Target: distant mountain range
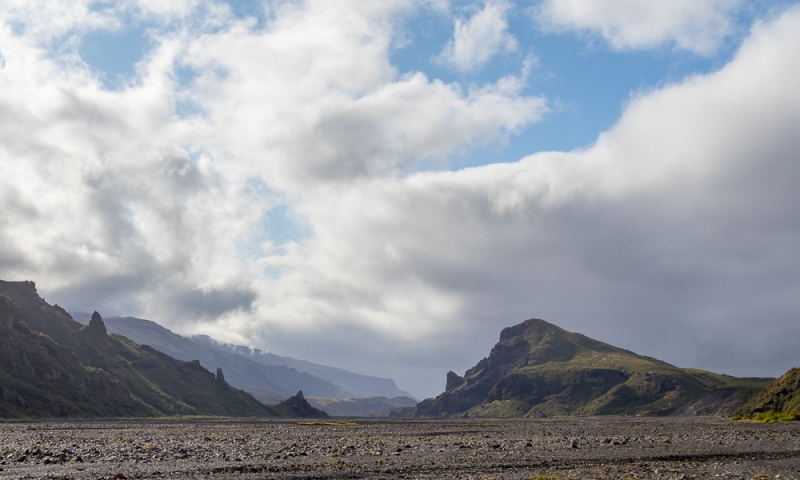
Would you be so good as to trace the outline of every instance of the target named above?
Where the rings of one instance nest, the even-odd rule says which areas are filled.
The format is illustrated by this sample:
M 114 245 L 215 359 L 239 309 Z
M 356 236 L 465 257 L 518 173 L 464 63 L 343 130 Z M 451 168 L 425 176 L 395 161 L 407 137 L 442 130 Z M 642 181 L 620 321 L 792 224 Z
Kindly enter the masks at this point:
M 197 342 L 210 345 L 218 349 L 246 357 L 262 365 L 269 366 L 283 366 L 324 379 L 344 389 L 350 395 L 342 396 L 315 395 L 320 397 L 331 398 L 362 397 L 362 398 L 383 396 L 390 398 L 401 396 L 413 398 L 411 394 L 397 388 L 395 383 L 392 379 L 363 375 L 335 367 L 325 366 L 302 360 L 276 355 L 253 348 L 228 344 L 216 341 L 207 336 L 199 335 L 190 337 Z M 308 392 L 309 396 L 314 394 Z
M 432 417 L 545 417 L 587 415 L 731 415 L 735 410 L 737 418 L 800 419 L 800 369 L 793 369 L 779 379 L 738 378 L 695 369 L 684 369 L 564 330 L 538 318 L 504 329 L 489 355 L 461 376 L 449 371 L 443 394 L 418 403 L 389 379 L 368 376 L 237 345 L 224 344 L 205 336 L 181 337 L 151 321 L 129 317 L 104 319 L 98 314 L 77 314 L 80 324 L 59 306 L 51 306 L 38 296 L 34 282 L 0 282 L 0 418 L 70 418 L 182 416 L 191 415 L 283 417 L 326 417 L 326 411 L 335 416 Z
M 178 335 L 152 321 L 130 317 L 112 317 L 104 319 L 109 332 L 125 336 L 138 343 L 149 346 L 163 353 L 184 361 L 197 360 L 211 372 L 221 367 L 228 383 L 235 387 L 245 390 L 264 403 L 274 404 L 291 396 L 300 389 L 311 405 L 326 411 L 335 416 L 368 416 L 380 410 L 402 405 L 412 405 L 417 402 L 406 392 L 398 389 L 393 380 L 354 373 L 346 370 L 273 354 L 253 348 L 223 343 L 204 335 L 193 336 L 189 338 Z M 79 312 L 72 316 L 81 323 L 88 323 L 90 314 Z
M 108 334 L 103 319 L 96 312 L 86 326 L 76 323 L 62 308 L 48 304 L 38 296 L 34 282 L 0 282 L 0 418 L 97 417 L 143 417 L 188 415 L 243 416 L 278 417 L 293 411 L 302 397 L 277 408 L 262 404 L 249 394 L 230 386 L 221 375 L 214 375 L 196 361 L 188 362 L 177 360 L 150 347 L 140 345 L 125 337 Z
M 326 412 L 331 416 L 338 417 L 344 417 L 389 416 L 391 411 L 399 410 L 415 406 L 417 401 L 407 396 L 401 396 L 390 398 L 379 396 L 374 397 L 360 398 L 333 399 L 312 397 L 307 398 L 310 404 Z
M 435 398 L 422 401 L 412 410 L 404 410 L 403 415 L 419 417 L 543 417 L 585 415 L 729 415 L 745 400 L 751 398 L 773 380 L 758 378 L 738 378 L 695 369 L 682 369 L 661 361 L 606 344 L 577 333 L 572 333 L 539 319 L 533 319 L 502 330 L 499 341 L 488 355 L 462 376 L 448 372 L 445 392 Z

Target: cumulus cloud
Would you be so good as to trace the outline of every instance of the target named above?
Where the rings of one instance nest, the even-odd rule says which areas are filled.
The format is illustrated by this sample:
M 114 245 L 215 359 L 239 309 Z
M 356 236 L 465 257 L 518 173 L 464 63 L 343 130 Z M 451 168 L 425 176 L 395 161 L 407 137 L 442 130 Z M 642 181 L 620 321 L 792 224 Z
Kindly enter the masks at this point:
M 511 77 L 466 89 L 415 73 L 400 76 L 388 60 L 396 14 L 414 6 L 414 2 L 383 2 L 379 4 L 313 2 L 285 4 L 272 12 L 267 28 L 254 29 L 252 22 L 229 17 L 224 27 L 208 32 L 201 20 L 197 31 L 187 23 L 151 32 L 155 47 L 140 61 L 136 79 L 117 91 L 108 91 L 81 61 L 63 62 L 46 40 L 4 24 L 0 34 L 4 63 L 0 73 L 0 222 L 4 241 L 0 261 L 3 279 L 34 279 L 48 298 L 70 308 L 146 316 L 175 327 L 214 320 L 243 341 L 251 333 L 269 330 L 258 321 L 271 297 L 263 294 L 273 288 L 267 259 L 303 247 L 297 243 L 277 244 L 268 236 L 273 209 L 290 207 L 315 190 L 375 178 L 392 178 L 412 172 L 421 161 L 433 161 L 445 166 L 452 156 L 497 140 L 538 119 L 546 109 L 542 98 L 521 95 L 521 82 Z M 64 27 L 64 32 L 107 28 L 83 19 Z M 321 321 L 306 313 L 288 314 L 286 320 Z M 165 22 L 178 13 L 150 10 L 146 15 L 162 15 Z M 214 22 L 220 11 L 206 8 Z M 324 307 L 324 295 L 312 304 Z
M 536 10 L 537 21 L 547 30 L 573 30 L 599 34 L 617 50 L 652 48 L 672 44 L 677 48 L 691 51 L 700 54 L 710 54 L 718 48 L 724 38 L 732 33 L 734 28 L 733 16 L 740 8 L 741 2 L 737 0 L 676 0 L 665 2 L 642 2 L 635 0 L 545 0 Z
M 511 77 L 468 88 L 414 72 L 401 76 L 389 60 L 396 18 L 418 3 L 396 2 L 288 2 L 272 11 L 264 28 L 227 16 L 223 28 L 194 30 L 188 25 L 152 32 L 155 46 L 141 62 L 136 81 L 110 92 L 81 64 L 58 62 L 45 44 L 4 24 L 0 31 L 3 65 L 0 69 L 0 279 L 34 279 L 48 300 L 78 310 L 141 316 L 186 333 L 202 333 L 378 375 L 391 375 L 418 396 L 439 393 L 447 370 L 464 370 L 488 352 L 501 327 L 535 316 L 627 348 L 683 365 L 741 374 L 776 375 L 799 362 L 792 348 L 757 348 L 780 338 L 797 338 L 798 245 L 796 131 L 800 115 L 799 9 L 791 9 L 775 20 L 757 24 L 732 61 L 721 70 L 643 93 L 631 101 L 618 123 L 584 151 L 538 153 L 516 162 L 462 170 L 415 173 L 423 161 L 444 165 L 460 153 L 495 142 L 538 120 L 547 109 L 544 99 L 523 94 L 523 80 Z M 285 221 L 301 224 L 306 236 L 278 241 L 268 233 L 280 210 Z
M 492 57 L 503 51 L 515 51 L 518 46 L 517 40 L 508 31 L 507 16 L 512 7 L 510 3 L 500 0 L 488 0 L 480 11 L 476 12 L 470 19 L 456 18 L 454 22 L 454 37 L 444 48 L 438 58 L 440 62 L 447 64 L 460 71 L 467 72 L 478 69 L 488 62 Z
M 751 348 L 770 344 L 774 331 L 795 332 L 798 300 L 787 293 L 800 286 L 800 257 L 795 247 L 800 227 L 793 210 L 798 200 L 794 185 L 800 174 L 795 157 L 800 144 L 792 129 L 800 119 L 800 90 L 794 81 L 800 66 L 793 52 L 800 30 L 800 10 L 794 9 L 775 22 L 757 25 L 732 62 L 719 71 L 649 92 L 632 101 L 617 125 L 584 151 L 540 153 L 511 164 L 500 164 L 453 172 L 428 172 L 404 178 L 369 179 L 305 195 L 297 208 L 313 228 L 312 238 L 281 255 L 263 258 L 264 265 L 279 266 L 284 273 L 254 305 L 264 319 L 277 348 L 298 349 L 313 336 L 320 359 L 333 354 L 348 338 L 371 339 L 339 356 L 356 365 L 364 351 L 391 364 L 415 365 L 415 374 L 398 372 L 398 378 L 422 390 L 442 374 L 427 370 L 424 365 L 447 364 L 447 369 L 466 369 L 488 351 L 500 328 L 536 315 L 612 343 L 676 363 L 742 375 L 778 375 L 798 362 L 794 349 Z M 383 338 L 395 347 L 386 350 Z
M 75 31 L 108 30 L 115 29 L 121 24 L 111 7 L 103 8 L 97 8 L 96 2 L 92 0 L 80 0 L 65 2 L 54 0 L 10 0 L 0 5 L 0 15 L 6 28 L 12 27 L 20 34 L 41 42 L 47 42 Z
M 212 124 L 219 126 L 212 144 L 241 158 L 251 158 L 270 185 L 287 191 L 305 188 L 310 183 L 397 175 L 412 172 L 423 159 L 445 164 L 452 155 L 495 141 L 540 118 L 547 109 L 543 98 L 521 95 L 522 83 L 512 78 L 466 90 L 459 85 L 430 79 L 420 72 L 399 76 L 387 59 L 392 37 L 391 26 L 386 24 L 386 9 L 365 12 L 336 8 L 323 2 L 309 4 L 305 9 L 287 9 L 268 31 L 254 32 L 243 26 L 190 43 L 185 63 L 201 73 L 190 92 L 199 99 Z

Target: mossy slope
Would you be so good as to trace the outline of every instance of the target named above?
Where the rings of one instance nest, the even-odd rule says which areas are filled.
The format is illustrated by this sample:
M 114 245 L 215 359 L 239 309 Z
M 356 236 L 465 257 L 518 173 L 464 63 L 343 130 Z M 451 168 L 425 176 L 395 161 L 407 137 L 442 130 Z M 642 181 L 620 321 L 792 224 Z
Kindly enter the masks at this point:
M 141 417 L 187 415 L 240 416 L 279 416 L 274 408 L 262 404 L 246 393 L 232 388 L 196 362 L 179 361 L 146 346 L 141 346 L 122 336 L 108 335 L 99 313 L 89 326 L 79 325 L 59 306 L 51 306 L 39 297 L 32 282 L 0 282 L 0 418 L 40 418 Z
M 767 386 L 759 393 L 750 400 L 743 403 L 733 415 L 738 418 L 751 418 L 758 415 L 773 412 L 779 417 L 783 417 L 796 419 L 797 415 L 788 414 L 800 414 L 800 368 L 794 368 Z
M 450 389 L 434 399 L 426 400 L 417 405 L 416 416 L 425 416 L 528 417 L 586 415 L 610 415 L 621 414 L 664 415 L 677 410 L 681 405 L 719 390 L 733 388 L 741 389 L 746 394 L 762 387 L 769 379 L 742 379 L 699 370 L 679 368 L 662 361 L 640 355 L 563 329 L 539 319 L 532 319 L 518 325 L 504 329 L 490 355 L 466 372 L 462 382 L 449 378 Z

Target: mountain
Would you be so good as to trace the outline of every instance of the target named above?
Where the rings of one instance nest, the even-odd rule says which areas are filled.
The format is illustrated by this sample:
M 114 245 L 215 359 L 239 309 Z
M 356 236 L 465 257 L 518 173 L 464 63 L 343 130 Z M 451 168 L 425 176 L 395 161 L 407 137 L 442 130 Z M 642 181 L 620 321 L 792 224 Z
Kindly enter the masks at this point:
M 223 368 L 226 379 L 232 386 L 245 390 L 261 401 L 270 404 L 277 403 L 290 397 L 299 390 L 305 391 L 310 395 L 328 398 L 348 398 L 356 395 L 341 387 L 319 377 L 284 366 L 263 365 L 248 358 L 216 348 L 210 343 L 200 343 L 174 333 L 152 321 L 130 317 L 111 317 L 106 319 L 106 325 L 110 332 L 126 336 L 138 343 L 150 346 L 177 359 L 188 361 L 196 359 L 206 368 L 213 371 L 217 368 Z M 78 313 L 73 316 L 82 323 L 88 321 L 88 314 Z
M 190 337 L 199 343 L 211 345 L 219 349 L 245 357 L 263 365 L 272 366 L 285 366 L 326 380 L 345 389 L 356 397 L 386 397 L 391 398 L 401 396 L 414 398 L 411 394 L 398 388 L 392 379 L 359 374 L 342 369 L 313 363 L 308 361 L 272 354 L 258 349 L 219 342 L 205 335 L 198 335 Z
M 138 343 L 150 346 L 175 358 L 183 360 L 199 360 L 202 365 L 211 370 L 222 368 L 229 383 L 250 393 L 264 403 L 276 403 L 292 396 L 292 392 L 303 391 L 311 398 L 344 399 L 377 396 L 411 396 L 406 392 L 398 389 L 391 379 L 367 376 L 345 370 L 272 354 L 256 349 L 219 342 L 205 335 L 197 335 L 189 338 L 176 334 L 152 321 L 130 317 L 112 317 L 105 319 L 108 331 L 128 337 Z M 90 315 L 81 311 L 72 315 L 79 322 L 88 323 Z
M 409 397 L 403 396 L 390 398 L 380 396 L 378 397 L 335 399 L 314 397 L 308 397 L 308 401 L 311 405 L 324 411 L 331 416 L 338 417 L 370 417 L 377 413 L 407 407 L 412 407 L 417 404 L 417 401 Z
M 759 418 L 759 413 L 763 416 L 772 413 L 779 415 L 770 415 L 764 418 L 774 417 L 779 418 L 784 417 L 795 420 L 800 419 L 800 368 L 794 368 L 767 386 L 750 400 L 743 403 L 735 413 L 736 418 Z
M 87 326 L 77 323 L 62 308 L 48 304 L 38 296 L 34 282 L 0 282 L 0 418 L 100 417 L 143 417 L 187 415 L 244 416 L 280 416 L 278 411 L 259 402 L 249 394 L 231 387 L 225 382 L 221 372 L 216 377 L 197 362 L 179 361 L 149 347 L 139 345 L 122 336 L 108 334 L 102 317 L 96 312 Z
M 694 369 L 684 369 L 598 341 L 577 333 L 569 332 L 540 319 L 532 319 L 515 326 L 503 329 L 489 356 L 479 362 L 462 377 L 452 372 L 448 373 L 445 392 L 435 398 L 422 401 L 416 407 L 414 417 L 470 416 L 475 417 L 543 417 L 581 415 L 663 415 L 680 413 L 681 408 L 692 402 L 700 402 L 700 409 L 730 415 L 740 402 L 768 383 L 771 379 L 742 379 Z M 740 400 L 731 402 L 737 396 Z

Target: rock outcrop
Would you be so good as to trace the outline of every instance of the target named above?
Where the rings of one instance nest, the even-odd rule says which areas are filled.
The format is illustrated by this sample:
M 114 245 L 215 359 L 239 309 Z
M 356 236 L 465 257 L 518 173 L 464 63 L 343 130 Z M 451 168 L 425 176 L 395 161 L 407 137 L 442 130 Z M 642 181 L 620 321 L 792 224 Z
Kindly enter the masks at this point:
M 98 336 L 104 336 L 108 334 L 106 326 L 99 312 L 95 311 L 92 315 L 91 319 L 87 327 L 88 331 L 90 331 L 94 334 Z
M 305 398 L 301 390 L 297 394 L 287 399 L 275 406 L 276 410 L 283 416 L 293 418 L 328 418 L 327 413 L 311 406 Z
M 452 371 L 448 371 L 446 379 L 446 385 L 445 390 L 448 391 L 454 390 L 464 384 L 465 382 L 464 378 Z

